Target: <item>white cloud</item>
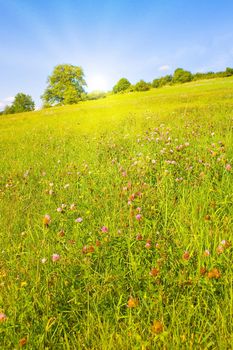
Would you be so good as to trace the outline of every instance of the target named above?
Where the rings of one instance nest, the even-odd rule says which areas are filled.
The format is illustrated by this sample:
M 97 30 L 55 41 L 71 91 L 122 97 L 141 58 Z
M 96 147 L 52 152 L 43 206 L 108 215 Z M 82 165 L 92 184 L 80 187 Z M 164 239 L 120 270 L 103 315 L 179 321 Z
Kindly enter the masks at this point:
M 14 97 L 12 96 L 8 96 L 10 97 L 6 97 L 0 100 L 0 110 L 3 110 L 6 106 L 7 105 L 13 104 L 11 103 L 14 101 Z
M 168 65 L 163 65 L 159 67 L 158 70 L 161 71 L 166 71 L 170 70 L 170 66 Z
M 3 99 L 3 101 L 7 103 L 12 103 L 14 101 L 14 97 L 12 96 L 10 96 Z

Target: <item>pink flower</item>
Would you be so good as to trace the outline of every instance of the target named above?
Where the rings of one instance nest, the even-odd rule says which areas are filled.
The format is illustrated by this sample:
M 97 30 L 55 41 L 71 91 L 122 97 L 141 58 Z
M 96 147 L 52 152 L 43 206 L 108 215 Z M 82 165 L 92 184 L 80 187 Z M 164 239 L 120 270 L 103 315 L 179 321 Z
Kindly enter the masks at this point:
M 101 230 L 103 233 L 107 233 L 108 232 L 108 228 L 105 226 L 104 225 L 101 229 Z
M 151 241 L 150 239 L 147 239 L 145 247 L 148 249 L 152 248 L 151 247 L 152 242 Z
M 80 223 L 84 220 L 80 217 L 76 219 L 75 222 Z
M 135 216 L 137 221 L 140 221 L 142 219 L 142 215 L 140 214 L 138 214 Z
M 232 168 L 230 164 L 227 164 L 225 168 L 227 171 L 231 171 Z
M 139 207 L 137 207 L 136 210 L 139 214 L 141 212 L 141 208 Z
M 7 317 L 4 313 L 0 313 L 0 322 L 2 322 L 6 321 Z
M 55 262 L 59 260 L 60 259 L 60 255 L 58 254 L 53 254 L 52 257 L 52 261 Z

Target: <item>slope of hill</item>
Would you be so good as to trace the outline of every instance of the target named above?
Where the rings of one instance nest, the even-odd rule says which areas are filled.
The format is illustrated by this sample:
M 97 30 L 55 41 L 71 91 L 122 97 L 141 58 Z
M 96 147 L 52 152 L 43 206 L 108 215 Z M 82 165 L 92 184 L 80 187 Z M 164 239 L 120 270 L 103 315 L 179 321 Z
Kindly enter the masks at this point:
M 3 349 L 17 348 L 19 341 L 27 343 L 30 349 L 168 349 L 183 349 L 228 349 L 231 345 L 231 306 L 232 261 L 233 197 L 233 77 L 195 82 L 138 93 L 110 96 L 101 100 L 84 102 L 77 105 L 49 109 L 31 113 L 4 116 L 0 117 L 0 172 L 0 284 L 1 290 L 0 299 L 1 345 Z

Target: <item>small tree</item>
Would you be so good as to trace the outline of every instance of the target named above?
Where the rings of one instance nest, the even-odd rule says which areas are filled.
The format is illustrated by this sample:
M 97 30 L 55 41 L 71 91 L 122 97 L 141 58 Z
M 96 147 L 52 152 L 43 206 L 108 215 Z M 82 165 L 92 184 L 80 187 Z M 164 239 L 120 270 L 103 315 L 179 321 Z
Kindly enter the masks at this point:
M 42 97 L 45 106 L 62 105 L 78 103 L 81 99 L 82 94 L 85 92 L 84 88 L 86 84 L 83 71 L 81 67 L 67 64 L 56 65 L 51 75 L 48 78 L 48 85 Z
M 226 76 L 232 76 L 233 74 L 233 68 L 227 67 L 226 70 Z
M 131 85 L 131 84 L 128 79 L 124 78 L 121 78 L 113 88 L 113 92 L 116 93 L 122 92 L 128 89 Z
M 188 82 L 192 80 L 192 76 L 191 72 L 184 70 L 181 68 L 177 68 L 174 73 L 172 81 L 175 83 L 184 83 Z
M 35 109 L 35 104 L 30 95 L 27 95 L 23 93 L 18 93 L 15 97 L 13 102 L 11 106 L 6 106 L 3 112 L 3 114 L 9 114 L 25 112 L 32 111 Z
M 140 80 L 137 84 L 136 82 L 135 89 L 135 91 L 147 91 L 149 90 L 151 86 L 150 84 L 145 82 L 144 80 Z

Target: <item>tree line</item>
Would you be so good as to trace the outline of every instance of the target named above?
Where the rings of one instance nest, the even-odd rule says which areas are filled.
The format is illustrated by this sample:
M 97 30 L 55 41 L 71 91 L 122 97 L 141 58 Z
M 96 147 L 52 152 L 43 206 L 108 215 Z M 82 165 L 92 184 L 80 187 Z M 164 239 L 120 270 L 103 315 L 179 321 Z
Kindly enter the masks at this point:
M 43 108 L 73 104 L 86 100 L 93 100 L 105 97 L 106 93 L 102 91 L 94 91 L 88 94 L 85 90 L 86 84 L 82 67 L 65 64 L 60 64 L 55 67 L 52 73 L 47 80 L 47 86 L 42 96 Z M 137 91 L 147 91 L 152 88 L 159 88 L 166 85 L 181 84 L 195 80 L 208 79 L 233 76 L 233 68 L 227 67 L 225 71 L 216 72 L 198 73 L 193 74 L 189 71 L 179 68 L 175 70 L 173 75 L 166 75 L 155 79 L 151 82 L 147 82 L 142 80 L 133 85 L 127 78 L 121 78 L 113 87 L 112 91 L 109 93 L 115 93 L 114 94 Z M 15 97 L 13 102 L 10 106 L 6 106 L 4 110 L 0 114 L 11 114 L 35 110 L 35 104 L 31 96 L 23 93 L 18 93 Z

